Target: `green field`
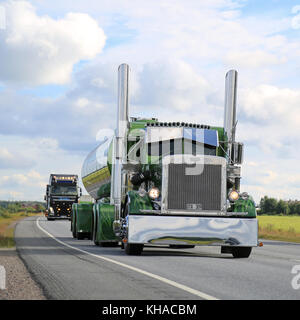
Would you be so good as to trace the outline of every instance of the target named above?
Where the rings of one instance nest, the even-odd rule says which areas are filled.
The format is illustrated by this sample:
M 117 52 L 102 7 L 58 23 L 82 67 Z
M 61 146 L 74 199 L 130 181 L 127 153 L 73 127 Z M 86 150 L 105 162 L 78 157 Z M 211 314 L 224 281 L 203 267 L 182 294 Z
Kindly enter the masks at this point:
M 258 216 L 259 226 L 259 238 L 286 241 L 293 242 L 300 242 L 300 216 L 290 216 L 268 215 Z

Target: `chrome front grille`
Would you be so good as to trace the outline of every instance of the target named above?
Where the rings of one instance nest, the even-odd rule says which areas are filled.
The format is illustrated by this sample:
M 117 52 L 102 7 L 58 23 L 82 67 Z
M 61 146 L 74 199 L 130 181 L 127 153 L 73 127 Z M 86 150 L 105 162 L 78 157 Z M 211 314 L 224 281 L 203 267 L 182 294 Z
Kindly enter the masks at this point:
M 203 172 L 198 175 L 186 175 L 186 167 L 191 167 L 186 164 L 169 164 L 168 183 L 168 209 L 185 210 L 221 210 L 221 182 L 222 174 L 221 165 L 204 164 Z
M 188 160 L 183 163 L 177 155 L 164 157 L 163 161 L 162 200 L 162 213 L 169 214 L 187 214 L 222 215 L 226 215 L 226 162 L 225 158 L 213 156 L 204 156 L 201 160 L 200 173 L 196 171 L 196 175 L 191 170 L 193 161 L 199 161 L 196 156 L 189 156 Z

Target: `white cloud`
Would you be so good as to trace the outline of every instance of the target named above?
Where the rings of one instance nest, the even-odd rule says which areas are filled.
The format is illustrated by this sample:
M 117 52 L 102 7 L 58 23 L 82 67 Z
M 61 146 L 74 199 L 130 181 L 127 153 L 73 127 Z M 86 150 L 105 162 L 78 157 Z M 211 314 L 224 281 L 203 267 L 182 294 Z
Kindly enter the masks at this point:
M 103 78 L 97 77 L 99 78 L 95 78 L 91 80 L 91 84 L 96 87 L 101 88 L 107 88 L 108 86 L 108 85 Z
M 150 63 L 143 64 L 143 68 L 138 74 L 138 88 L 136 94 L 133 98 L 134 102 L 144 105 L 151 105 L 156 106 L 162 111 L 163 109 L 168 110 L 171 114 L 173 110 L 186 111 L 190 110 L 195 104 L 195 103 L 205 105 L 207 95 L 212 92 L 212 90 L 205 78 L 195 72 L 191 66 L 191 65 L 181 60 L 170 59 L 169 61 L 157 61 Z
M 298 159 L 285 159 L 285 160 L 273 158 L 268 161 L 268 160 L 260 156 L 256 156 L 257 161 L 255 166 L 249 165 L 248 160 L 244 165 L 242 171 L 242 190 L 247 191 L 252 194 L 257 202 L 265 195 L 272 197 L 288 200 L 289 199 L 299 199 L 300 185 L 299 183 L 300 175 L 297 171 Z
M 42 198 L 40 194 L 41 190 L 45 189 L 46 184 L 45 183 L 45 176 L 43 176 L 38 172 L 34 170 L 30 170 L 29 172 L 23 173 L 16 173 L 8 175 L 0 176 L 0 183 L 1 189 L 10 190 L 14 190 L 14 194 L 10 194 L 15 198 L 18 194 L 19 197 L 25 193 L 25 189 L 28 196 L 31 192 L 33 193 L 39 191 L 33 199 L 37 199 L 42 200 Z
M 0 191 L 0 199 L 11 199 L 12 196 L 15 200 L 42 200 L 45 193 L 46 185 L 48 182 L 50 173 L 62 173 L 79 174 L 85 155 L 85 153 L 80 154 L 72 152 L 68 152 L 58 147 L 57 143 L 54 139 L 44 138 L 29 138 L 18 136 L 6 136 L 0 135 L 0 143 L 7 152 L 12 155 L 18 154 L 21 158 L 26 156 L 27 160 L 35 162 L 33 166 L 29 168 L 14 166 L 4 168 L 0 167 Z M 16 192 L 15 197 L 9 192 Z
M 85 108 L 90 102 L 89 100 L 83 97 L 81 98 L 80 98 L 76 101 L 76 105 L 80 108 Z
M 106 37 L 103 31 L 98 25 L 96 21 L 86 14 L 80 13 L 68 13 L 61 19 L 54 19 L 45 15 L 41 16 L 37 15 L 35 9 L 29 2 L 23 1 L 8 1 L 2 4 L 6 10 L 7 25 L 5 30 L 0 33 L 0 40 L 2 44 L 0 51 L 1 56 L 0 65 L 1 72 L 0 79 L 4 81 L 17 82 L 27 84 L 66 84 L 70 79 L 73 66 L 82 59 L 91 59 L 101 52 L 105 42 Z
M 257 202 L 263 195 L 286 199 L 299 199 L 300 185 L 299 181 L 300 173 L 299 168 L 300 150 L 298 147 L 300 143 L 299 131 L 300 123 L 299 109 L 300 107 L 300 90 L 287 88 L 264 84 L 256 87 L 240 90 L 240 105 L 241 120 L 238 126 L 238 133 L 239 139 L 245 143 L 246 161 L 243 167 L 243 177 L 245 181 L 245 189 L 251 191 L 255 195 Z
M 300 9 L 300 5 L 297 5 L 292 8 L 292 13 L 295 14 L 297 14 L 292 18 L 291 22 L 292 28 L 297 29 L 299 29 L 300 27 L 300 13 L 299 15 Z
M 0 150 L 0 158 L 6 160 L 12 160 L 13 158 L 13 156 L 7 149 L 3 148 L 1 149 Z
M 58 146 L 59 144 L 57 140 L 52 138 L 39 138 L 41 139 L 36 139 L 30 142 L 30 145 L 34 147 L 36 147 L 44 152 L 47 151 L 51 150 L 51 151 L 55 150 L 54 151 L 58 149 Z
M 239 10 L 229 10 L 221 12 L 221 16 L 226 19 L 234 19 L 239 17 L 241 13 Z
M 28 200 L 25 195 L 24 192 L 20 192 L 5 190 L 0 190 L 0 199 L 4 199 L 12 201 L 13 200 L 17 200 L 21 199 Z
M 257 87 L 240 90 L 240 103 L 242 109 L 248 117 L 260 121 L 264 121 L 269 123 L 273 122 L 281 125 L 281 127 L 289 130 L 299 130 L 300 122 L 300 89 L 298 90 L 287 88 L 280 88 L 276 86 L 263 84 Z
M 280 58 L 273 54 L 260 50 L 255 50 L 253 51 L 242 51 L 240 52 L 236 51 L 228 53 L 227 57 L 225 59 L 226 63 L 234 65 L 238 67 L 242 67 L 245 66 L 251 68 L 256 68 L 261 66 L 265 66 L 265 67 L 269 65 L 285 63 L 287 61 L 286 58 L 282 57 Z
M 27 156 L 19 153 L 20 152 L 15 152 L 13 153 L 6 148 L 1 147 L 0 150 L 0 168 L 2 169 L 15 168 L 27 169 L 26 168 L 34 166 L 35 162 L 35 160 L 31 159 Z

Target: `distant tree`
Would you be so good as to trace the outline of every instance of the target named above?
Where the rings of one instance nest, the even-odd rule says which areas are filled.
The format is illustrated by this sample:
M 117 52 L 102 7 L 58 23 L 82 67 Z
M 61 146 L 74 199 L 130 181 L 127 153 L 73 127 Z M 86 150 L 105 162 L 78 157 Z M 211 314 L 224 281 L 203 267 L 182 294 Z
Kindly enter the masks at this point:
M 264 196 L 260 201 L 260 206 L 259 204 L 260 209 L 258 214 L 278 214 L 291 215 L 293 214 L 300 215 L 300 201 L 298 200 L 288 200 L 288 201 L 280 199 L 279 200 L 272 198 L 267 197 L 269 196 Z
M 289 200 L 288 202 L 289 210 L 289 214 L 300 214 L 297 211 L 297 205 L 300 204 L 300 202 L 297 200 Z
M 300 215 L 300 201 L 297 201 L 297 203 L 295 209 L 295 214 L 296 214 Z
M 282 214 L 288 215 L 290 211 L 289 205 L 287 201 L 281 200 L 280 199 L 277 203 L 276 209 L 276 213 L 279 214 L 284 213 Z
M 5 214 L 6 211 L 4 207 L 0 206 L 0 217 L 4 214 Z
M 264 196 L 260 201 L 261 214 L 265 214 L 270 213 L 276 214 L 277 212 L 277 205 L 278 201 L 274 198 L 269 198 L 266 196 Z
M 9 205 L 8 203 L 7 209 L 9 213 L 14 213 L 18 212 L 18 206 L 14 203 L 10 203 Z
M 36 207 L 36 212 L 41 212 L 45 210 L 45 206 L 44 206 L 41 204 L 37 204 Z
M 25 212 L 28 213 L 36 213 L 36 208 L 31 206 L 29 206 L 25 208 Z
M 265 197 L 261 198 L 259 205 L 260 209 L 260 214 L 262 214 L 266 213 L 265 208 L 266 210 L 266 202 L 268 198 L 267 196 L 263 196 Z

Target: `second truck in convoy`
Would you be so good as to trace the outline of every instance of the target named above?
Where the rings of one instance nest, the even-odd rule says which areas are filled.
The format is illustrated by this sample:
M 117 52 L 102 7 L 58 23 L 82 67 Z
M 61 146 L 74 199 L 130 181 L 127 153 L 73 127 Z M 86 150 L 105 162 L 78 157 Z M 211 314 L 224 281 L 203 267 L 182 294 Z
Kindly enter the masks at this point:
M 46 216 L 48 220 L 54 220 L 58 218 L 71 218 L 72 207 L 73 203 L 77 203 L 79 198 L 81 195 L 81 190 L 78 184 L 78 175 L 62 174 L 50 174 L 49 183 L 46 188 L 46 194 L 44 198 L 46 202 Z
M 252 248 L 258 245 L 258 227 L 254 201 L 248 193 L 240 191 L 241 167 L 243 152 L 243 144 L 235 141 L 236 121 L 236 99 L 237 73 L 234 69 L 226 73 L 224 127 L 217 127 L 194 123 L 174 122 L 160 122 L 156 119 L 128 118 L 128 84 L 129 66 L 123 63 L 119 68 L 117 124 L 115 134 L 105 136 L 99 146 L 88 155 L 82 167 L 82 180 L 86 189 L 94 199 L 95 204 L 73 204 L 78 220 L 83 215 L 90 216 L 88 231 L 90 237 L 96 245 L 121 242 L 121 246 L 127 254 L 141 254 L 145 244 L 166 245 L 179 248 L 207 245 L 221 246 L 221 253 L 230 253 L 235 257 L 249 257 Z

